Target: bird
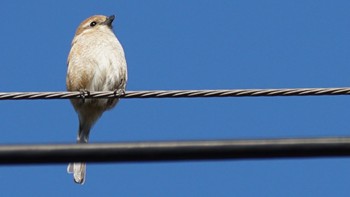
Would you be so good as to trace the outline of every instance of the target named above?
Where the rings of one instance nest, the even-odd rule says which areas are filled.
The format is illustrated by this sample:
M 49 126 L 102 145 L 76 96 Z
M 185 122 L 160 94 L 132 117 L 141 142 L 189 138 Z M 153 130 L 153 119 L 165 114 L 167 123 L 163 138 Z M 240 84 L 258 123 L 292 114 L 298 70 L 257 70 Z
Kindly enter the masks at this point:
M 113 91 L 117 94 L 124 94 L 127 81 L 127 65 L 124 50 L 118 39 L 114 33 L 112 24 L 116 16 L 95 15 L 86 19 L 78 26 L 73 39 L 67 61 L 67 66 L 66 85 L 67 91 L 79 91 L 83 94 L 92 91 Z M 85 98 L 80 99 L 71 99 L 71 102 L 78 116 L 79 122 L 79 126 L 77 138 L 77 143 L 88 143 L 90 131 L 94 125 L 104 112 L 113 108 L 118 102 L 118 98 L 99 99 Z M 73 174 L 74 182 L 84 185 L 86 173 L 86 162 L 76 162 L 68 164 L 67 172 Z

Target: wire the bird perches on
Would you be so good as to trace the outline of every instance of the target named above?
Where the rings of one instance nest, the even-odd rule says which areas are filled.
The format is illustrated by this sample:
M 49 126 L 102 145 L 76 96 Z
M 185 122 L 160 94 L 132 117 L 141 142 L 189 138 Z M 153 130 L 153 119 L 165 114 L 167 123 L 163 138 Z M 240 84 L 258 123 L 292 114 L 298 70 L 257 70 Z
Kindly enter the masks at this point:
M 142 91 L 128 91 L 123 95 L 116 95 L 114 91 L 100 92 L 89 92 L 89 94 L 82 92 L 0 92 L 0 100 L 19 100 L 32 99 L 30 100 L 39 99 L 56 99 L 87 98 L 111 98 L 115 97 L 124 98 L 171 98 L 188 98 L 211 97 L 258 97 L 265 96 L 269 97 L 276 96 L 317 96 L 326 95 L 330 96 L 335 95 L 350 95 L 350 87 L 341 87 L 339 88 L 302 88 L 280 89 L 241 89 L 219 90 L 164 90 Z

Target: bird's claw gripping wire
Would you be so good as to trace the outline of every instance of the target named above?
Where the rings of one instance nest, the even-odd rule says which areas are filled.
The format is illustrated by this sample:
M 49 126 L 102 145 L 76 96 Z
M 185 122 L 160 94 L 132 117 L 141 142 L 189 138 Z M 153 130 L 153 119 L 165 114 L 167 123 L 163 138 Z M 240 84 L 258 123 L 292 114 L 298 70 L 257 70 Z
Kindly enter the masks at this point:
M 88 90 L 84 89 L 80 90 L 80 98 L 82 99 L 82 103 L 85 103 L 85 99 L 87 95 L 89 97 L 90 96 L 90 92 Z
M 118 89 L 114 90 L 114 96 L 117 97 L 124 96 L 125 94 L 125 90 L 123 89 Z

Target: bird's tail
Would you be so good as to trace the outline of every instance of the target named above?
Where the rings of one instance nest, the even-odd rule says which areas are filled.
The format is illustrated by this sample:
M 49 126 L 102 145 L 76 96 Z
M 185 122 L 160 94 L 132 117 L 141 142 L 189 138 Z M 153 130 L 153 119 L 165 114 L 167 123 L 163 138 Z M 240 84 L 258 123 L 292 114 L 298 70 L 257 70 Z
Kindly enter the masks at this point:
M 67 172 L 73 174 L 74 181 L 79 184 L 84 184 L 85 180 L 86 168 L 86 163 L 69 163 L 69 164 L 67 168 Z
M 73 174 L 74 182 L 80 184 L 84 184 L 85 180 L 86 170 L 86 163 L 84 162 L 79 162 L 75 163 L 69 163 L 67 170 L 68 173 Z M 90 129 L 92 125 L 82 125 L 80 121 L 78 136 L 77 139 L 77 143 L 88 143 L 89 133 L 90 133 Z

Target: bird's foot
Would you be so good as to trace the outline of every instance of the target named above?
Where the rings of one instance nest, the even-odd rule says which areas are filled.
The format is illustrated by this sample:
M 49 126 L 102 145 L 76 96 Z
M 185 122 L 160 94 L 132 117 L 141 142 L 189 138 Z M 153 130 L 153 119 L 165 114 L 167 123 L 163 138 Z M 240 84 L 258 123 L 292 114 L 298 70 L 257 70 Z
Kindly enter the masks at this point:
M 114 96 L 117 97 L 124 96 L 125 94 L 125 89 L 117 89 L 115 90 L 114 91 Z
M 85 89 L 81 89 L 80 92 L 80 98 L 82 99 L 82 103 L 85 103 L 85 100 L 86 96 L 90 96 L 90 92 L 89 91 Z

